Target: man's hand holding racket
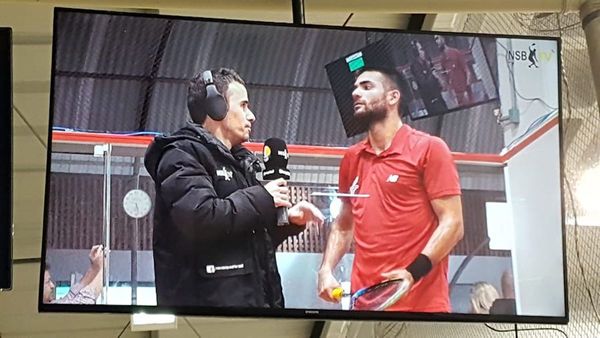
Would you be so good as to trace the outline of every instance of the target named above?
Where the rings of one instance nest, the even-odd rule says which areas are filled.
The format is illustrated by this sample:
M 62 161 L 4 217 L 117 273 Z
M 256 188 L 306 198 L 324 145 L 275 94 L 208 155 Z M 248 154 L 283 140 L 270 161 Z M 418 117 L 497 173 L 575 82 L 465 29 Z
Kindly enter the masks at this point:
M 323 299 L 330 302 L 339 302 L 343 296 L 351 296 L 350 310 L 361 310 L 382 311 L 394 305 L 410 291 L 415 282 L 415 278 L 409 269 L 414 269 L 415 265 L 411 264 L 407 269 L 398 269 L 387 272 L 381 273 L 382 282 L 358 290 L 352 294 L 345 294 L 339 283 L 333 276 L 330 270 L 319 270 L 318 283 L 319 296 Z M 422 261 L 419 258 L 417 262 Z
M 330 279 L 325 272 L 320 278 L 319 291 L 320 289 L 320 297 L 331 302 L 339 302 L 343 296 L 350 296 L 350 310 L 382 311 L 394 305 L 410 291 L 410 286 L 408 281 L 403 279 L 393 279 L 384 281 L 361 289 L 351 294 L 347 293 L 340 287 L 330 289 L 337 281 L 332 277 Z
M 398 270 L 394 270 L 387 272 L 382 273 L 381 275 L 384 280 L 384 281 L 391 280 L 395 280 L 400 279 L 405 280 L 408 284 L 409 290 L 411 289 L 414 284 L 414 279 L 411 273 L 405 269 L 396 269 Z

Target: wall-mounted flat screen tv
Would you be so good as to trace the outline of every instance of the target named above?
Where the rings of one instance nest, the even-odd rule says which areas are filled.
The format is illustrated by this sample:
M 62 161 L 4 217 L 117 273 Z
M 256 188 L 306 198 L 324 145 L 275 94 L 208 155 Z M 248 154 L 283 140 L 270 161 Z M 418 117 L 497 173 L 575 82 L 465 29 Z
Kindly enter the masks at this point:
M 186 315 L 269 317 L 328 319 L 412 320 L 566 323 L 568 318 L 561 184 L 560 119 L 560 40 L 551 38 L 318 26 L 66 9 L 56 9 L 54 19 L 50 124 L 39 311 L 172 313 Z

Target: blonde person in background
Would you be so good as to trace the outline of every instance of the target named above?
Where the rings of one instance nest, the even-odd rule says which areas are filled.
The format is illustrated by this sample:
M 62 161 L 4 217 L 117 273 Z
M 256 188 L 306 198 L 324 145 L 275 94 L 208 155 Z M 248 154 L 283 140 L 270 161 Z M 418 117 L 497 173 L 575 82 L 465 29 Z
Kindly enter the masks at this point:
M 477 282 L 472 286 L 471 291 L 471 313 L 478 314 L 489 314 L 493 303 L 497 299 L 501 297 L 495 287 L 490 284 L 486 282 Z

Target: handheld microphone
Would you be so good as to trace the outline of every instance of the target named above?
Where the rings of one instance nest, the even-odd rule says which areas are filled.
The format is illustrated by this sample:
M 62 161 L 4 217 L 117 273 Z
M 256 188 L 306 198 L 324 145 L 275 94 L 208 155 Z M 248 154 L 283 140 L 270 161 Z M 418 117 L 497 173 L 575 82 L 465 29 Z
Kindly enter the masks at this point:
M 263 151 L 263 157 L 265 168 L 263 172 L 263 179 L 268 180 L 275 180 L 281 178 L 288 180 L 290 179 L 291 175 L 287 168 L 289 155 L 285 141 L 278 138 L 270 138 L 265 141 Z M 288 216 L 286 207 L 278 207 L 277 214 L 277 225 L 280 226 L 288 224 Z

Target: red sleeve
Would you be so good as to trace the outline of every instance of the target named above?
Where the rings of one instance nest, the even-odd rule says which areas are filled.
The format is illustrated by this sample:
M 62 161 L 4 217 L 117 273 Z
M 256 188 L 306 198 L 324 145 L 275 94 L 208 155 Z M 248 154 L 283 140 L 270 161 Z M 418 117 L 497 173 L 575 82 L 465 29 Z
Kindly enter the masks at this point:
M 450 151 L 448 147 L 444 141 L 437 137 L 432 137 L 429 143 L 429 148 L 425 154 L 424 165 L 424 174 L 423 178 L 426 191 L 430 200 L 448 196 L 457 195 L 461 195 L 460 181 L 457 170 Z
M 348 157 L 350 157 L 350 152 L 348 151 L 347 150 L 345 154 L 344 152 L 344 157 L 342 157 L 342 161 L 340 163 L 340 171 L 338 179 L 339 191 L 344 193 L 348 192 L 349 189 L 350 191 L 350 179 L 348 178 L 349 174 L 348 161 Z
M 339 185 L 339 193 L 349 193 L 352 178 L 350 178 L 350 172 L 349 163 L 352 163 L 349 159 L 350 155 L 350 151 L 346 151 L 341 161 L 339 169 L 339 179 L 338 177 Z M 349 198 L 339 198 L 344 202 L 349 202 Z

